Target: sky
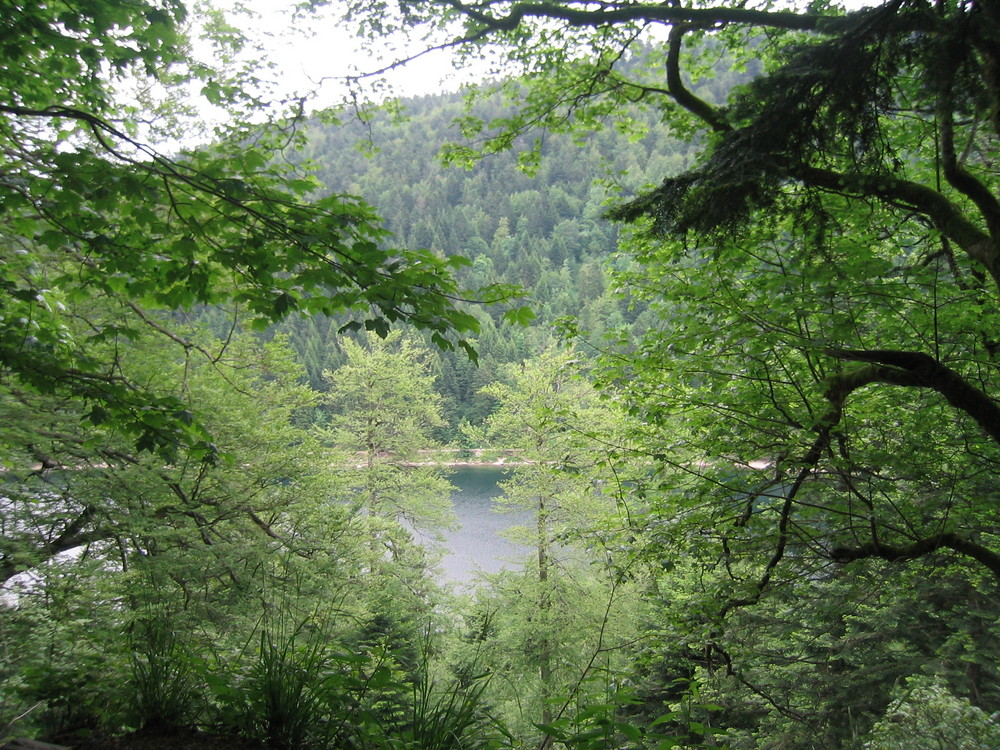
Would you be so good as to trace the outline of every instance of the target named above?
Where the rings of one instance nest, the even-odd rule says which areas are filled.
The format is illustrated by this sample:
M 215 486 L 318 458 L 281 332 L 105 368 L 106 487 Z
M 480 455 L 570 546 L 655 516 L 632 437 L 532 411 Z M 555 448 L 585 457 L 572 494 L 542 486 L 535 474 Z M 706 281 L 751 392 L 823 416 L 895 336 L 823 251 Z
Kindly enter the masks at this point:
M 374 58 L 362 50 L 353 30 L 337 23 L 337 10 L 343 7 L 344 0 L 329 0 L 329 7 L 302 18 L 294 19 L 288 6 L 294 6 L 296 0 L 209 0 L 213 6 L 230 10 L 239 5 L 247 6 L 257 18 L 233 17 L 239 26 L 250 29 L 254 37 L 267 48 L 268 57 L 275 63 L 275 83 L 281 91 L 298 93 L 318 89 L 313 106 L 335 106 L 343 102 L 347 90 L 343 77 L 376 71 L 406 54 L 387 49 L 394 39 L 387 40 L 386 54 Z M 448 53 L 433 52 L 414 60 L 388 76 L 394 94 L 404 96 L 422 95 L 457 90 L 462 83 L 475 83 L 483 76 L 486 66 L 465 71 L 455 71 Z M 876 0 L 841 0 L 849 9 L 878 4 Z M 418 43 L 410 49 L 411 53 L 423 49 Z M 802 4 L 797 0 L 790 0 L 789 4 Z
M 307 109 L 339 108 L 350 101 L 346 77 L 377 71 L 398 60 L 423 49 L 418 42 L 408 49 L 390 50 L 392 43 L 402 47 L 404 40 L 397 38 L 387 38 L 383 54 L 374 56 L 362 49 L 353 29 L 338 22 L 337 16 L 347 0 L 329 0 L 326 8 L 298 17 L 292 15 L 296 0 L 205 0 L 213 7 L 223 10 L 232 22 L 259 43 L 275 67 L 262 75 L 272 82 L 271 100 L 294 99 L 307 94 Z M 371 98 L 377 100 L 396 96 L 409 97 L 457 90 L 462 84 L 481 82 L 490 66 L 486 63 L 457 71 L 448 52 L 427 53 L 387 74 L 388 90 L 373 89 L 375 81 L 367 78 L 362 87 Z M 848 8 L 877 4 L 876 0 L 841 0 Z M 224 118 L 228 115 L 220 110 L 217 117 Z M 800 0 L 787 0 L 792 5 Z
M 272 74 L 280 90 L 284 92 L 302 92 L 317 89 L 315 106 L 331 106 L 342 102 L 347 90 L 344 77 L 376 71 L 406 55 L 406 51 L 393 52 L 386 47 L 386 54 L 376 58 L 363 51 L 352 30 L 338 23 L 335 16 L 339 0 L 332 0 L 333 10 L 326 9 L 304 18 L 294 18 L 289 10 L 290 0 L 246 0 L 256 18 L 248 18 L 241 14 L 231 15 L 235 24 L 248 30 L 254 38 L 266 48 L 268 58 L 277 66 Z M 431 52 L 386 75 L 396 94 L 407 96 L 428 94 L 457 89 L 463 82 L 473 82 L 476 73 L 462 74 L 455 70 L 446 52 Z M 225 9 L 233 7 L 238 0 L 218 0 L 212 5 Z M 416 45 L 410 52 L 423 49 Z

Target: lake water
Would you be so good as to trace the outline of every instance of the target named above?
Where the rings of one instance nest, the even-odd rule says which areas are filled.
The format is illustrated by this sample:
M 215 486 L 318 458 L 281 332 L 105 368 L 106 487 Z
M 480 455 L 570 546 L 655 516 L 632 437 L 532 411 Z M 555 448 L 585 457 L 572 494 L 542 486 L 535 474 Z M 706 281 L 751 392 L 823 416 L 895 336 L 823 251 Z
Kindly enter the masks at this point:
M 447 552 L 441 563 L 445 579 L 450 583 L 471 584 L 480 572 L 493 573 L 505 568 L 511 569 L 520 567 L 520 561 L 527 553 L 527 548 L 500 537 L 499 532 L 513 525 L 524 524 L 530 520 L 530 512 L 499 513 L 494 508 L 494 501 L 503 493 L 497 483 L 506 478 L 506 472 L 495 466 L 457 467 L 449 479 L 457 490 L 452 497 L 455 512 L 462 526 L 457 530 L 444 533 Z

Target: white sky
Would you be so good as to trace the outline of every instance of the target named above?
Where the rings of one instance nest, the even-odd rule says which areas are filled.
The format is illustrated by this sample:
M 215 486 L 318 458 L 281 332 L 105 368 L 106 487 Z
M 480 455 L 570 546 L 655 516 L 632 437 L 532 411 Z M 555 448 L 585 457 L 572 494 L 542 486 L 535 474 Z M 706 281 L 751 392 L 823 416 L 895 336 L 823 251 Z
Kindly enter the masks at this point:
M 292 11 L 297 0 L 205 0 L 210 6 L 223 9 L 233 24 L 246 31 L 263 47 L 274 68 L 260 74 L 273 83 L 272 100 L 308 94 L 309 109 L 338 107 L 346 102 L 348 93 L 345 77 L 376 71 L 406 56 L 407 50 L 390 48 L 394 38 L 386 39 L 383 56 L 373 58 L 362 50 L 354 29 L 338 24 L 336 17 L 343 6 L 343 0 L 329 0 L 329 7 L 295 18 Z M 479 83 L 490 67 L 487 63 L 464 70 L 455 70 L 447 52 L 434 52 L 423 55 L 386 75 L 391 95 L 412 96 L 457 90 L 463 83 Z M 850 9 L 876 4 L 879 0 L 841 0 Z M 371 98 L 385 98 L 372 93 L 374 81 L 369 79 L 362 86 Z M 412 55 L 425 47 L 415 42 L 409 51 Z M 249 10 L 249 15 L 233 12 L 241 7 Z M 801 0 L 788 0 L 790 5 L 801 4 Z
M 332 0 L 331 7 L 295 19 L 289 8 L 292 0 L 243 0 L 258 17 L 251 22 L 241 15 L 230 16 L 235 25 L 252 30 L 254 38 L 266 48 L 268 58 L 277 67 L 270 73 L 281 93 L 300 93 L 317 90 L 314 106 L 330 106 L 342 102 L 347 90 L 343 79 L 348 76 L 370 73 L 406 56 L 406 50 L 389 50 L 388 41 L 382 58 L 374 58 L 362 51 L 353 29 L 343 27 L 336 19 L 338 0 Z M 386 76 L 395 93 L 404 96 L 428 94 L 457 89 L 461 83 L 472 81 L 472 74 L 461 74 L 455 71 L 447 53 L 431 51 Z M 214 0 L 214 7 L 231 8 L 240 0 Z M 414 45 L 411 52 L 422 51 L 422 46 Z

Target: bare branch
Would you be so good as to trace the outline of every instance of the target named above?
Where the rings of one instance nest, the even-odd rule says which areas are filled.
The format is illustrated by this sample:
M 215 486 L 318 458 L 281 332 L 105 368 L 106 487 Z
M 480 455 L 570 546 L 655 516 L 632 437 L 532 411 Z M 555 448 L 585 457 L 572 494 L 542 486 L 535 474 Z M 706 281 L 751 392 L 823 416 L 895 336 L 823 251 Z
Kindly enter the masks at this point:
M 666 64 L 667 82 L 669 93 L 678 104 L 702 120 L 714 130 L 718 132 L 727 132 L 732 128 L 712 106 L 695 95 L 684 86 L 680 73 L 680 55 L 684 34 L 694 27 L 687 25 L 677 25 L 670 31 L 668 53 Z

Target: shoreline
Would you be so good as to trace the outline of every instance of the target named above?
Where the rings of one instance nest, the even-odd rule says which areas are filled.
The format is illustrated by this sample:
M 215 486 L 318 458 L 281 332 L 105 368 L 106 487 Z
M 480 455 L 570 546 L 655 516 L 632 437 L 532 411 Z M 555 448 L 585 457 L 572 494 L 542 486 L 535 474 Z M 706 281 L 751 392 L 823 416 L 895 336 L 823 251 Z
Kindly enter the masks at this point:
M 407 467 L 436 466 L 455 468 L 470 468 L 475 467 L 496 468 L 531 465 L 530 461 L 517 460 L 516 454 L 521 452 L 516 449 L 501 449 L 479 448 L 472 449 L 456 448 L 442 448 L 438 449 L 424 449 L 417 452 L 428 457 L 427 461 L 409 461 L 398 464 Z M 452 459 L 448 454 L 464 454 L 462 458 Z

